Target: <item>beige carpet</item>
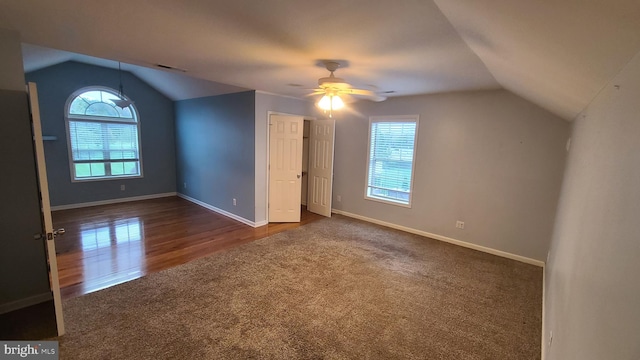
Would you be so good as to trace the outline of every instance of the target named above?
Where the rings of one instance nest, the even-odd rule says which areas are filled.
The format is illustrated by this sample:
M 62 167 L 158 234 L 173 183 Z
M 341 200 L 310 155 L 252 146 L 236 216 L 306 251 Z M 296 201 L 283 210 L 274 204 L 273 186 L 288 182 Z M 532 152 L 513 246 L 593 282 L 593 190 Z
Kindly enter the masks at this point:
M 339 216 L 335 216 L 178 267 L 64 302 L 67 334 L 60 338 L 61 359 L 457 359 L 540 359 L 542 269 L 536 267 Z

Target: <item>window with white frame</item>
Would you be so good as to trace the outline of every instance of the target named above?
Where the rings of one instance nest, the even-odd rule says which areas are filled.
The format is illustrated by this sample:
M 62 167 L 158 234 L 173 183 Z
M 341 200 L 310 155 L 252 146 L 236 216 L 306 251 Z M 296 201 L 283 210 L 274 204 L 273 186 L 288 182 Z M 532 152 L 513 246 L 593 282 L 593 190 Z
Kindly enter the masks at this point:
M 407 207 L 411 207 L 412 189 L 419 116 L 414 114 L 409 116 L 376 116 L 370 118 L 369 135 L 369 146 L 367 176 L 365 198 L 369 199 Z
M 137 112 L 133 104 L 123 108 L 118 107 L 113 101 L 120 99 L 116 90 L 102 87 L 89 87 L 78 90 L 67 100 L 65 111 L 72 181 L 101 180 L 119 178 L 142 177 L 142 172 L 140 145 L 140 125 Z

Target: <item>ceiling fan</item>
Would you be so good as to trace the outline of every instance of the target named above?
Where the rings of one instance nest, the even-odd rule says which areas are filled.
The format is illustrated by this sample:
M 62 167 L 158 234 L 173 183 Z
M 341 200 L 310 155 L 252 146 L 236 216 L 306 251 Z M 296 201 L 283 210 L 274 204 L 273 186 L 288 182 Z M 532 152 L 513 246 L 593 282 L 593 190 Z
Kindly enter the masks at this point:
M 340 62 L 333 60 L 319 60 L 331 74 L 327 77 L 323 77 L 318 80 L 318 88 L 314 89 L 310 95 L 323 95 L 317 104 L 319 108 L 329 112 L 329 117 L 332 117 L 332 111 L 341 109 L 345 106 L 342 97 L 351 95 L 369 100 L 378 102 L 386 100 L 386 97 L 380 95 L 371 90 L 359 89 L 353 87 L 341 78 L 335 77 L 334 72 L 341 66 Z

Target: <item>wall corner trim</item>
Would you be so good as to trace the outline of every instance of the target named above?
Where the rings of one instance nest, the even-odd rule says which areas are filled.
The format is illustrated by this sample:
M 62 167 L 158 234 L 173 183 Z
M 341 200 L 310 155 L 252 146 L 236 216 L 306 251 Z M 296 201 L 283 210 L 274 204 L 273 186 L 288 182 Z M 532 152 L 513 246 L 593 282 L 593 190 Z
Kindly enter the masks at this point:
M 502 257 L 541 267 L 544 267 L 545 263 L 542 261 L 514 254 L 491 248 L 435 234 L 416 229 L 411 228 L 380 220 L 359 215 L 336 209 L 332 209 L 332 213 L 349 217 L 373 223 L 391 228 L 426 237 L 445 242 L 464 247 L 483 252 Z
M 545 325 L 546 309 L 545 311 L 546 295 L 546 270 L 547 269 L 543 268 L 542 291 L 542 313 L 541 336 L 541 360 L 545 360 L 546 356 L 547 348 L 545 338 L 545 331 L 546 333 Z
M 72 209 L 104 205 L 119 203 L 135 201 L 146 200 L 165 197 L 175 196 L 178 194 L 175 192 L 170 192 L 166 193 L 162 193 L 130 197 L 121 198 L 105 200 L 92 202 L 88 202 L 55 206 L 51 206 L 51 211 L 55 211 Z
M 224 216 L 228 217 L 232 219 L 255 228 L 264 225 L 266 225 L 266 221 L 260 222 L 257 223 L 246 219 L 237 215 L 218 208 L 213 206 L 209 204 L 188 196 L 181 193 L 177 193 L 177 196 L 212 211 Z

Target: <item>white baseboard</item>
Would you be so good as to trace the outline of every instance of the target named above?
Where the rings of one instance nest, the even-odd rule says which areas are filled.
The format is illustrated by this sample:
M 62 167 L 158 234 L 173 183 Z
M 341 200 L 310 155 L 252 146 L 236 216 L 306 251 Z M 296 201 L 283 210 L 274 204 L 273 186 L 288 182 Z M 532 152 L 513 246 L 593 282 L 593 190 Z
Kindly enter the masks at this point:
M 167 193 L 163 193 L 147 195 L 121 198 L 91 202 L 80 203 L 64 205 L 56 206 L 51 206 L 51 211 L 65 210 L 72 209 L 104 205 L 119 203 L 135 201 L 146 200 L 165 197 L 175 196 L 178 194 L 175 192 L 171 192 Z
M 546 312 L 545 307 L 546 298 L 545 300 L 546 290 L 546 270 L 547 269 L 543 268 L 542 295 L 542 328 L 541 333 L 542 331 L 541 338 L 541 360 L 546 360 L 546 344 L 545 331 L 546 333 L 545 324 L 545 316 Z
M 502 251 L 463 241 L 411 228 L 384 221 L 363 216 L 356 214 L 343 211 L 342 210 L 332 209 L 332 212 L 338 214 L 388 227 L 438 240 L 460 246 L 507 258 L 529 264 L 535 265 L 540 267 L 544 267 L 544 262 L 542 261 L 522 256 Z
M 13 311 L 28 307 L 34 305 L 44 302 L 52 300 L 53 296 L 51 292 L 48 292 L 40 294 L 3 304 L 0 304 L 0 314 L 4 314 Z
M 257 223 L 253 221 L 244 218 L 237 215 L 218 208 L 206 203 L 196 199 L 188 196 L 181 193 L 177 193 L 177 196 L 210 210 L 227 217 L 253 227 L 258 227 L 267 223 L 262 224 L 262 222 Z
M 268 224 L 268 221 L 264 220 L 262 221 L 256 222 L 254 227 L 260 227 Z

